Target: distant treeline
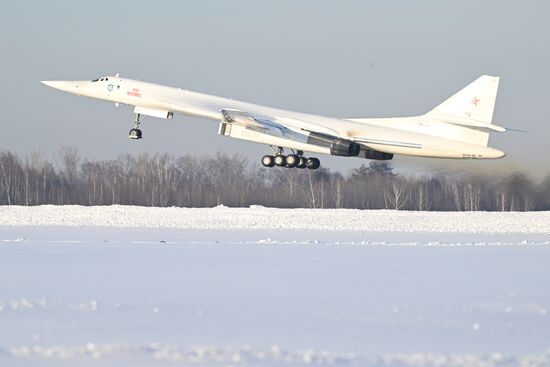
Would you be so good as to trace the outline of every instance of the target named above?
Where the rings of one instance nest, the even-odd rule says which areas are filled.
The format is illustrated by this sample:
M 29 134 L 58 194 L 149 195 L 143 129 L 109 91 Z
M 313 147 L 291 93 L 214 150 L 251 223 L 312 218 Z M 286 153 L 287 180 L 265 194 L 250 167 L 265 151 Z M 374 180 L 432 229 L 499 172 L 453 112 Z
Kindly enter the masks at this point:
M 0 152 L 0 205 L 78 204 L 83 205 L 107 205 L 116 204 L 150 206 L 210 207 L 221 204 L 238 207 L 248 206 L 253 204 L 275 207 L 386 209 L 446 211 L 515 211 L 550 210 L 550 175 L 542 183 L 535 183 L 520 172 L 507 175 L 471 174 L 436 175 L 413 177 L 397 174 L 387 162 L 369 161 L 345 175 L 322 168 L 314 171 L 308 170 L 277 168 L 266 169 L 257 164 L 250 164 L 247 159 L 239 155 L 218 154 L 210 157 L 184 156 L 175 157 L 168 154 L 123 155 L 113 160 L 82 160 L 74 147 L 64 147 L 59 153 L 59 164 L 55 165 L 36 153 L 21 157 L 8 151 Z

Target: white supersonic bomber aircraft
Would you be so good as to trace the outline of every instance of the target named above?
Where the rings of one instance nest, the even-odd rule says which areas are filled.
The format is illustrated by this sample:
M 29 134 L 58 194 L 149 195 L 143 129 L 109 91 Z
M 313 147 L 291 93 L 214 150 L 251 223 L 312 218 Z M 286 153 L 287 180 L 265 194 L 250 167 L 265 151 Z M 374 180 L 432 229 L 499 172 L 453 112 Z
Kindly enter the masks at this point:
M 337 118 L 287 111 L 194 92 L 188 90 L 123 78 L 117 74 L 88 81 L 42 81 L 46 85 L 70 93 L 132 106 L 135 114 L 134 126 L 129 133 L 130 139 L 142 139 L 140 124 L 143 116 L 171 119 L 175 113 L 213 120 L 219 123 L 218 134 L 264 144 L 271 146 L 274 153 L 263 156 L 261 162 L 266 167 L 278 166 L 316 169 L 321 165 L 318 158 L 304 156 L 304 152 L 349 157 L 359 157 L 377 160 L 390 160 L 396 154 L 424 157 L 468 159 L 492 159 L 504 157 L 505 152 L 488 147 L 489 131 L 503 132 L 507 129 L 491 123 L 500 78 L 486 75 L 480 77 L 426 114 L 412 117 L 380 118 Z M 291 154 L 284 154 L 285 147 Z

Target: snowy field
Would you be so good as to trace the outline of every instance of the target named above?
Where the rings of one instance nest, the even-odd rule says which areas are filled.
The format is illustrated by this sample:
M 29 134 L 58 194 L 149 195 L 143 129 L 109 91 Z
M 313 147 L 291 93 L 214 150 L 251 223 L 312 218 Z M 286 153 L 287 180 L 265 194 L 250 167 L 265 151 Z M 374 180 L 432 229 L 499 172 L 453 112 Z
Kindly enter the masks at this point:
M 550 213 L 435 213 L 340 210 L 281 210 L 258 207 L 197 209 L 123 207 L 44 206 L 40 207 L 0 207 L 0 366 L 348 366 L 550 366 Z

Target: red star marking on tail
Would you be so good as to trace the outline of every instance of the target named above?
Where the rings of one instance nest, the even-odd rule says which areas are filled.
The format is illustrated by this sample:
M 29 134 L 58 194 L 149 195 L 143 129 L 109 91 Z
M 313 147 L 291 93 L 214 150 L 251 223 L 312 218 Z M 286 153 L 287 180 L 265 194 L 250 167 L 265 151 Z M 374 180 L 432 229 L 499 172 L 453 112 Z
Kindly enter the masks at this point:
M 471 104 L 475 106 L 478 106 L 478 102 L 480 102 L 480 99 L 477 98 L 477 96 L 474 96 L 472 100 Z

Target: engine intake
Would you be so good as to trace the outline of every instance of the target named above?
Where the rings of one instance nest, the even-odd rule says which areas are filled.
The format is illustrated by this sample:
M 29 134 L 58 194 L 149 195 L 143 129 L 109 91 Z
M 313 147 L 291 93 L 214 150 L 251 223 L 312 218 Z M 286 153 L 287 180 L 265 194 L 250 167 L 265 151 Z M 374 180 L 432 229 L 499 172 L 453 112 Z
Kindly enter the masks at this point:
M 329 135 L 318 133 L 312 132 L 308 137 L 307 143 L 330 148 L 330 154 L 338 156 L 358 156 L 360 152 L 360 145 L 350 140 L 340 138 Z

